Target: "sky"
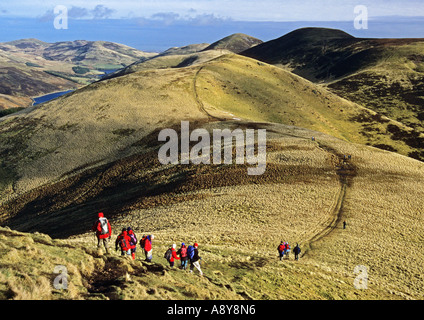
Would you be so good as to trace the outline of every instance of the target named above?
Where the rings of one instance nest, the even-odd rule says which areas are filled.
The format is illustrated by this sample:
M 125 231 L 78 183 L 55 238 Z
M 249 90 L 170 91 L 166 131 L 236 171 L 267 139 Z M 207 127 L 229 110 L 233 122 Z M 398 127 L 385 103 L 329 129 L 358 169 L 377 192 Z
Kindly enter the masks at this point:
M 295 29 L 303 27 L 325 27 L 341 29 L 357 37 L 380 38 L 419 37 L 424 39 L 424 0 L 418 0 L 253 0 L 97 0 L 18 0 L 12 1 L 0 0 L 0 43 L 25 38 L 36 38 L 46 42 L 78 40 L 100 40 L 117 42 L 131 46 L 141 50 L 159 52 L 175 46 L 182 46 L 194 43 L 211 43 L 233 33 L 245 33 L 265 41 L 277 38 Z

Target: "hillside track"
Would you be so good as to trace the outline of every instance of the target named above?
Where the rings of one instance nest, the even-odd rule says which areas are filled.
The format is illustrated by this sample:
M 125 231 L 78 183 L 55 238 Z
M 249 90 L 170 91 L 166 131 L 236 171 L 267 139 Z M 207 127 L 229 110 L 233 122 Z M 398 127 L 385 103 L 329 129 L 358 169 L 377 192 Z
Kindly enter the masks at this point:
M 202 101 L 200 100 L 197 89 L 197 79 L 199 75 L 203 68 L 203 66 L 199 67 L 194 76 L 193 81 L 193 91 L 195 100 L 198 106 L 200 111 L 208 116 L 209 120 L 214 121 L 222 121 L 229 120 L 229 119 L 218 117 L 213 115 L 206 110 Z
M 317 143 L 319 148 L 329 153 L 335 163 L 335 169 L 339 179 L 340 188 L 337 194 L 336 194 L 334 203 L 330 211 L 330 217 L 325 227 L 315 234 L 305 242 L 306 249 L 302 255 L 302 257 L 308 254 L 309 251 L 312 250 L 315 243 L 330 235 L 337 228 L 343 217 L 343 206 L 348 189 L 351 184 L 353 179 L 357 174 L 357 169 L 351 161 L 350 159 L 348 160 L 346 155 L 341 154 L 332 148 L 321 143 Z

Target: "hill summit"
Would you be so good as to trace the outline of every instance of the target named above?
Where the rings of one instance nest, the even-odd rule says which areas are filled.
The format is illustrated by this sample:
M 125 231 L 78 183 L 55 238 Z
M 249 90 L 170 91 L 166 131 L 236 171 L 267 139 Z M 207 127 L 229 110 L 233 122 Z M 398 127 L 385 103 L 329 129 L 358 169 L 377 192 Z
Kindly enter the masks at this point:
M 263 43 L 263 41 L 254 37 L 241 33 L 235 33 L 213 43 L 209 46 L 204 49 L 204 51 L 208 50 L 221 49 L 225 49 L 231 51 L 235 53 L 239 53 L 255 46 L 259 44 Z

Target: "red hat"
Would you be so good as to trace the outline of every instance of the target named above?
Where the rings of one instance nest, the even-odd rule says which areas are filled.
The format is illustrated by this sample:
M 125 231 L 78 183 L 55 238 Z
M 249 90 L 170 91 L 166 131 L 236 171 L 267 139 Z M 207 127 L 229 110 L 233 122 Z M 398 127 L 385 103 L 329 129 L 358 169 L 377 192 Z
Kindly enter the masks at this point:
M 198 247 L 198 244 L 196 243 L 195 242 L 193 246 L 195 247 Z
M 104 217 L 104 216 L 103 212 L 99 212 L 98 215 L 99 218 Z

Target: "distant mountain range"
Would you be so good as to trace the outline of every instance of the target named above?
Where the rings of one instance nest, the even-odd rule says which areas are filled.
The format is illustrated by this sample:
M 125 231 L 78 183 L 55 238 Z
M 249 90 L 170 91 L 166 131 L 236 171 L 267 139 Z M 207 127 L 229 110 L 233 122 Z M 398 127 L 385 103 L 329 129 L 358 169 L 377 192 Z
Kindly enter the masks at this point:
M 31 97 L 59 91 L 78 88 L 94 81 L 104 74 L 104 70 L 121 68 L 134 62 L 154 56 L 157 53 L 147 53 L 124 45 L 102 41 L 90 41 L 80 40 L 52 43 L 48 43 L 35 39 L 23 39 L 0 44 L 0 109 L 19 107 L 25 107 L 31 104 Z

